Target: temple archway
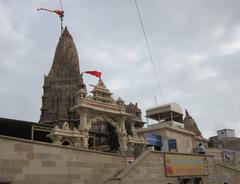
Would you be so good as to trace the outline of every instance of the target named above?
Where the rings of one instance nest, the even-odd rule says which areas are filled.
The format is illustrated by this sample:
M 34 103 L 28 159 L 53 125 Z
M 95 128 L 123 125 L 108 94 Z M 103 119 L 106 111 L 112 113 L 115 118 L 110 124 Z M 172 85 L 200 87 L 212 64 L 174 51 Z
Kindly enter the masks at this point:
M 73 145 L 72 141 L 71 141 L 68 139 L 63 139 L 61 142 L 62 145 L 64 146 L 68 146 L 73 147 Z
M 118 123 L 114 122 L 111 118 L 107 117 L 96 117 L 90 121 L 91 127 L 89 130 L 90 135 L 89 142 L 89 148 L 95 149 L 97 150 L 111 152 L 117 152 L 120 146 L 119 141 L 119 128 Z
M 142 138 L 138 137 L 133 131 L 133 136 L 127 134 L 125 126 L 125 121 L 127 117 L 131 116 L 131 114 L 127 113 L 125 105 L 123 99 L 119 98 L 115 101 L 112 97 L 112 93 L 107 89 L 105 85 L 101 79 L 99 79 L 98 84 L 91 90 L 92 95 L 87 95 L 86 89 L 80 89 L 78 93 L 76 104 L 73 109 L 78 113 L 80 117 L 79 132 L 81 132 L 82 138 L 81 146 L 87 149 L 94 149 L 98 146 L 101 151 L 120 151 L 120 153 L 125 154 L 128 150 L 128 146 L 131 146 L 133 144 L 141 144 L 145 145 L 146 141 Z M 103 132 L 100 132 L 102 128 Z

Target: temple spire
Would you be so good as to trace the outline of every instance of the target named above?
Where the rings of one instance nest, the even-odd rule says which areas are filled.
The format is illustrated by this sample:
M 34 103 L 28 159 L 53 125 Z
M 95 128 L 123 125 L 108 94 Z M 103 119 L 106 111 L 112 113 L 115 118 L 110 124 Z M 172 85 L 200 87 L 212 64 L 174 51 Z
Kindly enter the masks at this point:
M 42 123 L 55 124 L 59 124 L 59 122 L 68 121 L 70 124 L 75 122 L 79 122 L 79 116 L 71 109 L 75 104 L 77 93 L 81 88 L 86 88 L 83 82 L 82 75 L 80 75 L 80 71 L 78 55 L 76 47 L 72 37 L 66 26 L 60 37 L 56 48 L 54 57 L 50 72 L 44 79 L 44 93 L 42 97 L 42 104 L 40 122 Z
M 57 45 L 53 62 L 50 73 L 49 72 L 50 77 L 52 74 L 54 78 L 58 78 L 58 79 L 63 77 L 64 78 L 68 76 L 71 76 L 75 78 L 78 78 L 80 74 L 79 62 L 77 50 L 74 42 L 72 37 L 67 28 L 66 26 L 65 28 L 59 39 L 59 41 Z
M 202 134 L 198 127 L 197 123 L 195 121 L 191 116 L 187 110 L 188 109 L 185 109 L 185 113 L 184 124 L 184 128 L 190 131 L 195 133 L 196 135 L 197 136 L 203 137 L 202 136 Z
M 185 109 L 185 118 L 190 118 L 191 117 L 187 109 Z

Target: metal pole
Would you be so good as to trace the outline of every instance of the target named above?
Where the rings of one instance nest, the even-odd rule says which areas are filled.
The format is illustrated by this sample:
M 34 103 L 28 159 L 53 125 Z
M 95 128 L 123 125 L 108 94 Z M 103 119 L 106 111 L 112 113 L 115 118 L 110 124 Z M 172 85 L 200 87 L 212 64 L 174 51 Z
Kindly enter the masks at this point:
M 34 124 L 31 128 L 31 140 L 35 139 L 34 138 Z
M 156 107 L 157 105 L 157 100 L 155 95 L 154 98 Z
M 61 35 L 63 32 L 63 18 L 61 16 Z
M 160 114 L 158 112 L 158 123 L 160 123 Z
M 94 146 L 94 150 L 96 150 L 96 148 L 95 137 L 95 133 L 93 137 Z

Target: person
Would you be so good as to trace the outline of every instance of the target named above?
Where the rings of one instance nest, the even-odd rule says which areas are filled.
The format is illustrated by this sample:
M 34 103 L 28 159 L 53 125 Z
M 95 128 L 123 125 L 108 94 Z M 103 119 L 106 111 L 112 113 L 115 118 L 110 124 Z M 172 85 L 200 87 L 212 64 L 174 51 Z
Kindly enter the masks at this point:
M 198 146 L 199 150 L 198 149 L 199 153 L 200 154 L 206 154 L 206 150 L 204 146 L 204 145 L 201 144 L 203 143 L 199 143 L 199 148 Z

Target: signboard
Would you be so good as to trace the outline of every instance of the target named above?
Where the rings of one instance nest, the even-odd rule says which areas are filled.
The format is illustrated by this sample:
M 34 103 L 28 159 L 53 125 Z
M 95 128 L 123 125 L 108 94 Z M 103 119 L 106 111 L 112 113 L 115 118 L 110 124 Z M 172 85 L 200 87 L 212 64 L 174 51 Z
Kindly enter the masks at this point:
M 165 166 L 166 176 L 199 176 L 208 175 L 208 170 L 207 157 L 202 155 L 196 155 L 176 154 L 170 154 L 166 153 L 165 156 Z
M 147 140 L 149 145 L 160 147 L 162 146 L 162 141 L 161 136 L 150 133 L 146 133 L 145 136 Z
M 236 157 L 236 152 L 232 150 L 230 150 L 224 149 L 223 152 L 223 162 L 226 163 L 232 164 L 235 163 Z

